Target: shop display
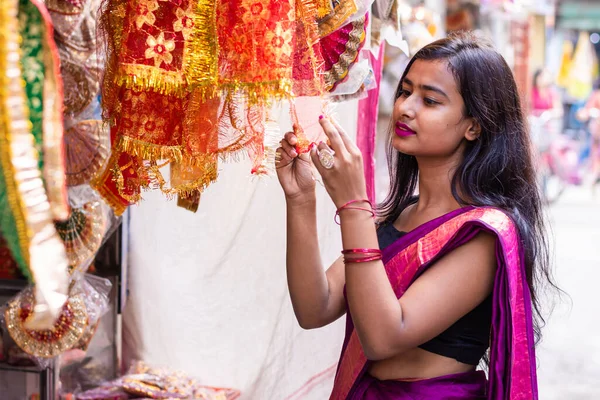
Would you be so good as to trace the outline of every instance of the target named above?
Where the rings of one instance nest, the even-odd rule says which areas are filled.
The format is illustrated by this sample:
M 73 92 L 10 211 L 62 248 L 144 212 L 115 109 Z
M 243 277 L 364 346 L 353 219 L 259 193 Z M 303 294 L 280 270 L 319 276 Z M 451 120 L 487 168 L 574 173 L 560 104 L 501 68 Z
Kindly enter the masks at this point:
M 361 53 L 366 44 L 372 0 L 85 0 L 6 0 L 0 6 L 0 178 L 0 279 L 27 278 L 31 284 L 10 300 L 2 310 L 0 324 L 10 342 L 3 356 L 15 365 L 51 366 L 61 354 L 65 366 L 82 363 L 107 309 L 109 287 L 106 280 L 86 274 L 107 237 L 114 230 L 127 206 L 140 202 L 144 190 L 161 190 L 169 199 L 177 197 L 179 206 L 194 212 L 200 207 L 201 192 L 218 178 L 219 161 L 248 157 L 253 174 L 273 173 L 275 150 L 281 134 L 271 112 L 276 101 L 289 106 L 293 128 L 299 139 L 297 150 L 304 153 L 325 137 L 315 116 L 332 114 L 334 101 L 364 93 L 372 76 L 369 57 Z M 234 399 L 240 395 L 238 390 L 204 386 L 182 373 L 152 368 L 137 362 L 126 375 L 99 388 L 75 395 L 81 399 L 108 398 L 179 398 Z

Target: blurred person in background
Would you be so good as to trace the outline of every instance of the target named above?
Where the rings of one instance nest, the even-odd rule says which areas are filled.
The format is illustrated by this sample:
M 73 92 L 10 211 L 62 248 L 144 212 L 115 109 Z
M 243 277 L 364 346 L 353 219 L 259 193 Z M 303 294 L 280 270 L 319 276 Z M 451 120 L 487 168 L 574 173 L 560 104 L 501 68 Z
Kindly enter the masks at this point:
M 588 126 L 591 137 L 590 150 L 592 184 L 594 189 L 600 181 L 600 99 L 600 79 L 597 79 L 594 83 L 592 92 L 585 105 L 577 114 L 577 118 L 581 121 L 585 121 L 589 123 Z
M 554 84 L 554 81 L 549 70 L 545 68 L 541 68 L 536 71 L 533 76 L 533 85 L 531 95 L 529 115 L 530 131 L 531 138 L 535 148 L 539 154 L 545 152 L 549 148 L 550 144 L 562 131 L 563 122 L 562 119 L 564 112 L 561 97 Z
M 534 116 L 538 117 L 544 114 L 548 115 L 547 119 L 556 118 L 561 118 L 563 115 L 563 107 L 560 95 L 554 86 L 552 75 L 545 67 L 536 71 L 533 77 L 533 84 L 531 102 L 531 112 Z

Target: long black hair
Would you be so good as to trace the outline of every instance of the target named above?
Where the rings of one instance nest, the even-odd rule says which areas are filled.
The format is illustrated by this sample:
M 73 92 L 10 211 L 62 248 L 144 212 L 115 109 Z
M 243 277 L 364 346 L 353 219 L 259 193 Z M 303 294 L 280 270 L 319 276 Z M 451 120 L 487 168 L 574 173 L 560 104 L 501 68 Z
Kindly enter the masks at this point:
M 525 255 L 526 275 L 535 311 L 534 326 L 537 341 L 541 337 L 540 330 L 544 323 L 538 294 L 541 287 L 556 287 L 552 282 L 549 250 L 542 199 L 537 182 L 528 130 L 521 103 L 517 86 L 511 70 L 503 58 L 488 41 L 471 33 L 461 32 L 429 44 L 417 52 L 407 65 L 396 91 L 396 99 L 400 96 L 403 81 L 415 60 L 442 60 L 446 61 L 464 101 L 464 115 L 475 119 L 481 125 L 481 134 L 477 140 L 466 142 L 463 160 L 455 171 L 451 182 L 452 194 L 461 205 L 492 206 L 505 210 L 517 225 Z M 418 166 L 416 157 L 401 153 L 394 149 L 390 140 L 387 153 L 390 172 L 390 192 L 378 209 L 385 223 L 393 222 L 413 199 L 418 180 Z

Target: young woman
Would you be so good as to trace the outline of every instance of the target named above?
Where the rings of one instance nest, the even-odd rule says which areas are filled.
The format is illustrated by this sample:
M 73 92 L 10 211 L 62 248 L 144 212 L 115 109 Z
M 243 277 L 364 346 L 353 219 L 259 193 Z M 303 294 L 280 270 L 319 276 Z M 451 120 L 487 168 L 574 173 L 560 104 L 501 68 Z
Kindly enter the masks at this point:
M 548 262 L 541 203 L 532 162 L 529 138 L 514 77 L 504 59 L 489 44 L 469 34 L 461 34 L 432 43 L 418 52 L 407 66 L 398 87 L 392 118 L 389 149 L 391 185 L 389 196 L 380 207 L 381 218 L 376 225 L 366 191 L 360 151 L 335 121 L 319 117 L 331 145 L 321 143 L 308 154 L 298 155 L 294 148 L 297 138 L 289 132 L 278 150 L 277 172 L 287 200 L 287 264 L 288 284 L 294 310 L 301 327 L 309 329 L 325 326 L 347 313 L 347 330 L 331 399 L 537 399 L 534 344 L 538 283 L 548 278 Z M 344 254 L 324 272 L 316 232 L 315 193 L 312 164 L 316 167 L 339 213 Z M 488 377 L 475 369 L 489 348 Z
M 547 69 L 538 69 L 534 74 L 533 79 L 533 83 L 531 103 L 531 111 L 533 115 L 538 116 L 544 113 L 550 114 L 552 117 L 559 118 L 563 116 L 563 108 L 560 96 L 559 94 L 553 86 L 551 74 Z

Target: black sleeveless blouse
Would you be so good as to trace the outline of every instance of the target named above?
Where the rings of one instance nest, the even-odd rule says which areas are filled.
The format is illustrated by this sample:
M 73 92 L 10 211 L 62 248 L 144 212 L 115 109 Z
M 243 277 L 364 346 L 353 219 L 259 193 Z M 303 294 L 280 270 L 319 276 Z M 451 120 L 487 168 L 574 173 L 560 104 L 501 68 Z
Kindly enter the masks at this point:
M 492 316 L 492 295 L 490 294 L 481 304 L 457 321 L 445 331 L 438 336 L 418 347 L 427 351 L 444 356 L 455 359 L 460 362 L 472 365 L 478 365 L 485 353 L 489 345 Z M 380 247 L 382 250 L 407 233 L 399 231 L 390 223 L 378 227 L 377 234 Z

